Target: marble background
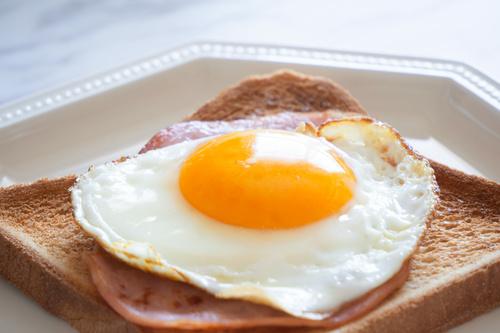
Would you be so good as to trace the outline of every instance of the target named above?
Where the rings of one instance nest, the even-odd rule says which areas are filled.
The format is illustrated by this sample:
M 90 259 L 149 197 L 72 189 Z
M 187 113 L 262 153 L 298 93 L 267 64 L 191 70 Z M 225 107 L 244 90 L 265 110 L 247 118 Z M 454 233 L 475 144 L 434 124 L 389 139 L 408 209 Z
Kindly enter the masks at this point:
M 158 0 L 134 1 L 104 0 L 100 1 L 62 0 L 0 0 L 0 106 L 38 91 L 56 87 L 70 81 L 88 76 L 191 41 L 207 40 L 249 42 L 305 46 L 333 49 L 442 58 L 462 61 L 479 69 L 500 82 L 500 2 L 484 0 L 440 1 L 425 0 L 409 2 L 389 0 L 367 1 L 326 1 L 310 0 L 302 1 L 267 0 L 244 1 Z
M 306 1 L 264 0 L 243 1 L 159 0 L 135 1 L 103 0 L 99 1 L 63 0 L 0 0 L 0 107 L 39 91 L 53 88 L 171 48 L 181 44 L 203 40 L 264 43 L 343 50 L 442 58 L 464 62 L 484 72 L 495 80 L 500 82 L 500 1 L 476 0 L 437 1 L 427 0 L 407 2 L 392 0 L 365 1 L 357 0 Z M 482 327 L 492 331 L 498 324 L 499 309 L 452 331 L 456 332 L 473 332 Z M 12 298 L 12 308 L 0 310 L 10 316 L 16 316 L 19 309 L 23 309 L 25 298 L 17 297 L 20 292 L 10 287 L 3 296 Z M 47 331 L 66 332 L 68 328 L 63 322 L 55 322 Z M 16 323 L 16 330 L 29 331 L 27 324 Z M 36 306 L 33 311 L 44 312 Z

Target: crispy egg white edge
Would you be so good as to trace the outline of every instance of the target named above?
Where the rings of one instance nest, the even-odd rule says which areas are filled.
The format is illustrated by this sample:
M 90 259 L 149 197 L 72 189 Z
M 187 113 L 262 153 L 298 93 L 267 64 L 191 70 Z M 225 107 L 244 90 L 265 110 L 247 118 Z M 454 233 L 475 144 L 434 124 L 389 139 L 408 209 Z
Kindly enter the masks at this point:
M 109 239 L 108 234 L 113 234 L 113 230 L 109 229 L 105 231 L 98 227 L 94 226 L 86 219 L 82 210 L 82 200 L 80 189 L 76 186 L 82 177 L 83 179 L 87 174 L 80 176 L 71 191 L 75 218 L 87 233 L 91 234 L 103 248 L 117 257 L 131 265 L 137 268 L 180 281 L 186 282 L 197 286 L 206 289 L 206 280 L 200 279 L 196 275 L 169 264 L 164 261 L 159 253 L 150 245 L 146 247 L 142 245 L 138 246 L 132 242 L 113 242 Z M 220 290 L 214 294 L 222 298 L 238 298 L 265 304 L 282 309 L 278 304 L 274 304 L 265 294 L 262 290 L 254 287 L 250 284 L 246 285 L 243 284 L 239 290 L 234 292 L 226 290 Z M 357 123 L 359 121 L 376 126 L 380 126 L 392 133 L 399 142 L 403 150 L 414 158 L 421 161 L 428 166 L 428 162 L 421 158 L 411 151 L 401 138 L 398 133 L 391 128 L 383 124 L 374 122 L 368 118 L 360 118 L 351 120 Z M 332 124 L 337 127 L 339 124 L 335 122 L 329 122 L 317 129 L 316 135 L 325 136 L 328 140 L 328 130 Z M 297 316 L 302 316 L 311 319 L 322 319 L 325 315 L 290 313 Z M 314 132 L 310 126 L 305 126 L 305 134 L 312 135 Z M 427 220 L 435 205 L 437 198 L 435 195 L 434 201 L 427 215 Z M 432 174 L 433 184 L 433 190 L 436 194 L 437 188 L 434 176 Z M 406 258 L 410 256 L 416 248 L 418 242 L 415 242 L 413 251 L 410 252 Z M 419 236 L 423 236 L 423 229 Z M 205 138 L 204 142 L 211 138 Z M 390 276 L 385 280 L 389 280 Z

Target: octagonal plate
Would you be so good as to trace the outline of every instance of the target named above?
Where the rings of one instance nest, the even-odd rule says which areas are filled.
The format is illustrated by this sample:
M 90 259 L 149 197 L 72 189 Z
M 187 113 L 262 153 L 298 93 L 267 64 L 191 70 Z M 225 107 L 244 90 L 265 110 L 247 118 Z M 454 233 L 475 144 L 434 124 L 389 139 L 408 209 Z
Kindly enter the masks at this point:
M 211 43 L 198 43 L 188 45 L 117 69 L 9 104 L 0 109 L 0 185 L 29 182 L 41 177 L 51 177 L 83 171 L 90 165 L 134 153 L 159 129 L 178 120 L 192 112 L 222 89 L 248 75 L 266 73 L 279 69 L 289 68 L 309 74 L 331 78 L 347 88 L 366 108 L 372 116 L 389 123 L 399 130 L 418 151 L 431 158 L 472 174 L 480 175 L 500 181 L 500 85 L 466 64 L 448 61 L 272 46 Z M 0 279 L 0 320 L 4 330 L 12 332 L 31 332 L 42 327 L 48 332 L 73 332 L 67 324 L 48 314 L 6 282 Z M 453 330 L 459 332 L 494 331 L 500 324 L 500 309 Z

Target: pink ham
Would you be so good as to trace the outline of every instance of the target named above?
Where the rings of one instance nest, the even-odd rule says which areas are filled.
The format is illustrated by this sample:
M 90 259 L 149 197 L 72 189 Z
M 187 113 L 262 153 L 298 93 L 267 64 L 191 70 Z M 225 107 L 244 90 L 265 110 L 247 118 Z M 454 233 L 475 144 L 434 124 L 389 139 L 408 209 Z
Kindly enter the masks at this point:
M 93 281 L 101 295 L 112 308 L 127 320 L 139 326 L 147 328 L 149 332 L 161 332 L 165 329 L 179 328 L 184 329 L 234 329 L 277 326 L 282 327 L 311 327 L 334 328 L 342 325 L 359 317 L 376 306 L 391 293 L 398 288 L 406 281 L 409 269 L 407 264 L 390 280 L 361 298 L 345 305 L 326 319 L 320 321 L 297 318 L 266 306 L 244 301 L 219 299 L 204 291 L 188 284 L 174 281 L 151 274 L 132 267 L 102 252 L 90 255 L 87 259 Z
M 142 149 L 140 153 L 185 141 L 215 135 L 236 131 L 261 128 L 270 129 L 295 130 L 302 122 L 309 122 L 318 125 L 330 119 L 336 119 L 346 115 L 337 111 L 325 111 L 323 112 L 311 112 L 307 113 L 285 112 L 275 115 L 260 117 L 242 119 L 230 121 L 192 121 L 180 122 L 161 130 L 154 136 L 149 141 Z

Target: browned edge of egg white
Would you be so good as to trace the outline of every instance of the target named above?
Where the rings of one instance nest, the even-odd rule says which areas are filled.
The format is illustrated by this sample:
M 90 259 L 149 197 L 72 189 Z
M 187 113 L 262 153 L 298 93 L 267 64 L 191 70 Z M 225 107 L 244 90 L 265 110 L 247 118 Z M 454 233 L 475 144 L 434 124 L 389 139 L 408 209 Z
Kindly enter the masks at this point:
M 440 190 L 435 175 L 434 170 L 427 159 L 413 149 L 396 129 L 388 124 L 366 116 L 357 116 L 353 117 L 349 117 L 341 119 L 337 119 L 329 120 L 321 124 L 315 132 L 318 137 L 321 129 L 331 124 L 338 124 L 344 122 L 346 123 L 351 122 L 358 122 L 380 126 L 388 130 L 400 143 L 404 150 L 406 150 L 408 154 L 425 163 L 426 166 L 432 170 L 432 189 L 435 199 L 431 208 L 426 217 L 425 223 L 425 227 L 414 247 L 412 252 L 407 256 L 407 262 L 409 263 L 411 259 L 418 249 L 424 238 L 436 213 L 435 209 L 439 202 L 439 196 Z M 316 127 L 309 123 L 307 127 Z M 325 139 L 330 140 L 329 138 L 325 137 Z M 312 129 L 308 129 L 309 133 Z M 410 267 L 408 264 L 408 268 L 410 271 Z

